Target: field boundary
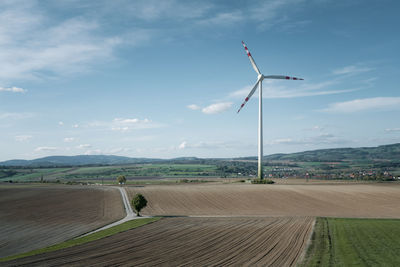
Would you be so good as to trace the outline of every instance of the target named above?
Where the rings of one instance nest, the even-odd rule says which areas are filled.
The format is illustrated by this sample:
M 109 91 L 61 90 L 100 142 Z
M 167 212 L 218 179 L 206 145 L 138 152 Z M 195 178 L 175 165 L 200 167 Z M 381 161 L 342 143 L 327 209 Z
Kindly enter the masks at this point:
M 78 237 L 77 238 L 83 237 L 100 231 L 105 230 L 107 229 L 121 224 L 132 220 L 144 218 L 152 218 L 152 216 L 144 216 L 138 217 L 133 211 L 131 206 L 130 205 L 129 198 L 126 191 L 124 187 L 111 187 L 117 189 L 120 191 L 122 200 L 126 214 L 124 218 L 120 220 L 104 226 L 97 229 L 89 232 Z
M 335 265 L 346 266 L 399 266 L 400 262 L 400 257 L 398 253 L 400 219 L 386 218 L 348 218 L 338 217 L 334 218 L 324 217 L 317 218 L 311 245 L 307 250 L 304 260 L 299 262 L 298 266 L 331 266 Z
M 161 217 L 154 217 L 150 218 L 139 218 L 135 220 L 131 220 L 104 230 L 98 231 L 94 233 L 69 240 L 58 244 L 43 248 L 34 250 L 27 252 L 6 257 L 0 258 L 0 262 L 4 262 L 26 257 L 59 250 L 83 244 L 110 236 L 151 223 L 155 222 L 161 219 Z
M 312 244 L 312 238 L 314 234 L 316 222 L 317 221 L 317 217 L 314 217 L 314 218 L 311 229 L 309 235 L 308 240 L 307 238 L 306 244 L 297 261 L 297 265 L 301 265 L 305 260 L 307 255 L 307 253 L 311 244 Z
M 79 265 L 92 266 L 96 265 L 119 266 L 125 265 L 130 266 L 168 265 L 175 266 L 192 266 L 196 265 L 211 266 L 229 266 L 233 265 L 244 266 L 295 266 L 298 258 L 305 246 L 314 218 L 310 217 L 299 218 L 295 217 L 267 218 L 192 218 L 168 217 L 154 223 L 92 242 L 70 248 L 8 262 L 0 265 L 10 266 L 21 265 L 53 266 L 66 265 Z

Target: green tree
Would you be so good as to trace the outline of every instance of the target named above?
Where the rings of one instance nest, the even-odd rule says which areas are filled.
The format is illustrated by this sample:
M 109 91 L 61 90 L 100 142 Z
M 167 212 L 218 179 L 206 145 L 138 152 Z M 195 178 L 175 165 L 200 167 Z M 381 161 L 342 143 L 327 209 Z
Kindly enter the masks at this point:
M 117 182 L 120 184 L 125 184 L 126 182 L 126 177 L 123 175 L 119 175 L 117 178 Z
M 147 205 L 147 201 L 143 195 L 141 194 L 136 194 L 132 200 L 132 205 L 134 208 L 136 212 L 137 216 L 140 216 L 139 212 Z

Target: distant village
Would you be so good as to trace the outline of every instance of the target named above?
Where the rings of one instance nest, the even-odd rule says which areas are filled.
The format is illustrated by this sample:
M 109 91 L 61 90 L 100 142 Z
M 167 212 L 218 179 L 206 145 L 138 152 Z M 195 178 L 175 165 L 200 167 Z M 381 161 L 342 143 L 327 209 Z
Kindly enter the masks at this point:
M 349 180 L 360 180 L 383 181 L 387 181 L 400 180 L 400 175 L 394 175 L 391 171 L 381 168 L 376 168 L 360 169 L 339 167 L 337 163 L 327 164 L 321 164 L 311 167 L 301 167 L 296 164 L 292 164 L 292 166 L 284 166 L 281 164 L 274 165 L 267 162 L 264 171 L 264 177 L 269 178 L 296 178 L 317 179 L 332 180 L 336 179 Z M 256 175 L 256 167 L 254 163 L 251 167 L 249 163 L 248 165 L 242 164 L 236 164 L 232 166 L 227 166 L 223 165 L 218 167 L 218 172 L 221 177 L 233 177 L 231 176 L 244 177 L 248 176 L 255 177 Z
M 270 178 L 297 178 L 323 179 L 330 180 L 328 179 L 364 180 L 381 181 L 400 180 L 400 176 L 394 175 L 388 171 L 374 170 L 364 170 L 348 172 L 335 170 L 336 171 L 324 171 L 304 172 L 304 170 L 298 170 L 290 168 L 275 168 L 270 171 L 266 172 L 265 175 Z

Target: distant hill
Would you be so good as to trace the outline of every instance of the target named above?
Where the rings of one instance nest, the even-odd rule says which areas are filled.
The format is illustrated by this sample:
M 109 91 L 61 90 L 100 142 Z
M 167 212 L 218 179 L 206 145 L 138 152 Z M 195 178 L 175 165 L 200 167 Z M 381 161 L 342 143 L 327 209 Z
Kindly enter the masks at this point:
M 326 149 L 317 150 L 286 154 L 276 154 L 263 157 L 267 160 L 283 160 L 297 162 L 322 162 L 355 161 L 372 161 L 377 160 L 400 161 L 400 143 L 395 144 L 385 145 L 374 147 L 348 148 Z
M 98 165 L 116 165 L 146 163 L 171 163 L 182 164 L 186 163 L 195 164 L 211 164 L 217 161 L 236 160 L 256 160 L 258 157 L 249 157 L 230 159 L 204 159 L 193 157 L 184 157 L 172 159 L 140 158 L 134 158 L 110 155 L 78 155 L 76 156 L 52 156 L 31 160 L 19 160 L 19 159 L 0 162 L 0 166 L 42 167 Z M 285 154 L 275 154 L 263 157 L 267 161 L 272 161 L 313 162 L 327 162 L 350 161 L 375 161 L 379 160 L 400 162 L 400 143 L 395 144 L 374 147 L 348 148 L 325 149 Z
M 115 165 L 124 164 L 145 163 L 161 161 L 160 159 L 138 158 L 133 158 L 120 156 L 108 155 L 78 155 L 76 156 L 52 156 L 31 160 L 12 160 L 0 162 L 0 166 L 10 166 L 33 167 L 43 167 L 66 166 L 71 166 L 94 165 Z

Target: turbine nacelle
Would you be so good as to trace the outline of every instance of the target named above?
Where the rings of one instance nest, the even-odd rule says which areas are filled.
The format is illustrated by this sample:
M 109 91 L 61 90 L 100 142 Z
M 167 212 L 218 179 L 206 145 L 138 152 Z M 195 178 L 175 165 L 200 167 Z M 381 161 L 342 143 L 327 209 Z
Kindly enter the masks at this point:
M 263 147 L 262 112 L 262 81 L 265 79 L 274 79 L 297 80 L 304 80 L 301 78 L 294 77 L 279 75 L 270 75 L 264 76 L 259 70 L 252 56 L 244 42 L 242 41 L 245 50 L 248 57 L 253 68 L 257 74 L 257 81 L 237 112 L 239 113 L 240 111 L 249 100 L 259 85 L 259 114 L 258 149 L 258 178 L 263 180 L 263 168 L 262 163 L 263 151 Z
M 239 113 L 239 112 L 244 106 L 248 101 L 254 93 L 257 88 L 258 84 L 263 82 L 262 81 L 265 79 L 275 79 L 294 80 L 304 80 L 301 78 L 294 77 L 283 75 L 268 75 L 266 76 L 262 74 L 261 73 L 258 68 L 254 60 L 245 43 L 242 41 L 245 50 L 248 57 L 253 68 L 257 74 L 257 81 L 256 83 L 242 104 L 237 112 Z

